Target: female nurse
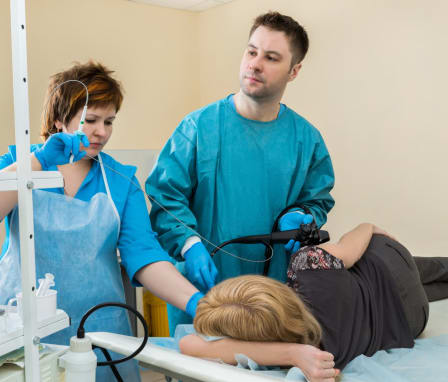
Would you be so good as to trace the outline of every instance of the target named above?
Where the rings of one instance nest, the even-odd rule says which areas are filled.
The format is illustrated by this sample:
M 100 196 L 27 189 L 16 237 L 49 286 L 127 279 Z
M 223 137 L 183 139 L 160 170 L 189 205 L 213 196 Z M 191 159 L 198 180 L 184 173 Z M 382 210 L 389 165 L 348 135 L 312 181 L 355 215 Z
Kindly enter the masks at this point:
M 102 151 L 112 134 L 114 120 L 123 100 L 121 84 L 112 77 L 112 72 L 99 63 L 89 62 L 76 65 L 51 77 L 42 115 L 41 136 L 46 143 L 30 147 L 32 171 L 60 171 L 64 179 L 64 187 L 33 191 L 36 269 L 36 278 L 43 278 L 45 273 L 52 273 L 55 277 L 59 308 L 67 312 L 71 319 L 71 326 L 44 339 L 45 342 L 68 345 L 70 337 L 75 335 L 80 320 L 85 312 L 96 304 L 108 301 L 125 302 L 118 258 L 118 254 L 134 286 L 144 286 L 162 299 L 194 315 L 197 301 L 201 296 L 196 288 L 180 275 L 171 262 L 169 255 L 161 248 L 151 227 L 144 196 L 135 177 L 136 167 L 121 164 Z M 0 304 L 4 304 L 21 290 L 18 221 L 17 191 L 2 192 L 0 200 L 0 220 L 5 219 L 7 235 L 0 257 Z M 131 334 L 127 311 L 116 308 L 106 308 L 95 312 L 86 322 L 86 331 L 108 331 L 127 335 Z M 117 365 L 123 379 L 127 381 L 139 381 L 139 374 L 135 361 Z M 0 157 L 0 171 L 16 171 L 16 148 L 10 145 L 8 153 Z M 110 381 L 114 378 L 108 367 L 99 367 L 97 371 L 97 381 Z M 87 95 L 84 84 L 88 91 L 88 101 L 83 133 L 77 133 Z

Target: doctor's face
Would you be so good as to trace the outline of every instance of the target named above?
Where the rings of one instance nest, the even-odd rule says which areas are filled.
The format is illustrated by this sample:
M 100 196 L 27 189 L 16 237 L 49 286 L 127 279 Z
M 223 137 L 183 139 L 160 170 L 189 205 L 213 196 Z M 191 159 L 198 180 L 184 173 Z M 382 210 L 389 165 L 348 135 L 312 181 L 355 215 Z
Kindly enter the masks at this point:
M 292 54 L 290 50 L 290 43 L 284 32 L 271 30 L 263 26 L 259 26 L 253 33 L 250 38 L 242 59 L 240 67 L 240 86 L 243 93 L 254 99 L 265 100 L 281 98 L 288 82 L 294 80 L 301 65 L 296 63 L 291 69 Z
M 116 114 L 115 105 L 108 105 L 110 106 L 90 107 L 87 110 L 83 131 L 86 135 L 90 143 L 89 147 L 86 148 L 81 145 L 82 150 L 86 151 L 86 154 L 92 157 L 96 156 L 104 147 L 108 141 L 112 133 L 112 127 Z M 74 133 L 78 128 L 82 112 L 81 108 L 68 124 L 66 128 L 68 133 Z M 86 155 L 85 159 L 89 159 Z

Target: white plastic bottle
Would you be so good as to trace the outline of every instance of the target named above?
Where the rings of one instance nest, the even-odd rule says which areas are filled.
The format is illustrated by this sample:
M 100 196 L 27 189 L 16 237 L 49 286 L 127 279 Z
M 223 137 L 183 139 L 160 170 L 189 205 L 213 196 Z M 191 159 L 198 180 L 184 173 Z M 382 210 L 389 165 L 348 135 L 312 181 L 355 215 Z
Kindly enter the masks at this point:
M 82 338 L 78 338 L 75 336 L 70 339 L 70 349 L 64 355 L 59 358 L 59 366 L 65 369 L 65 382 L 95 382 L 95 377 L 97 358 L 92 349 L 91 341 L 88 337 Z

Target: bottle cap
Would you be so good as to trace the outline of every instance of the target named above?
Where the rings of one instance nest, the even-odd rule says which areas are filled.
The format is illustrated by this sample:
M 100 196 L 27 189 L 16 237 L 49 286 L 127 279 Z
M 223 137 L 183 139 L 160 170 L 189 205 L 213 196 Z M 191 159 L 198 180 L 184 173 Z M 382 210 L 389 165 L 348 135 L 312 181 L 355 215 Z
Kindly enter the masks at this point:
M 87 352 L 91 350 L 92 350 L 92 346 L 90 338 L 86 337 L 82 338 L 79 338 L 75 336 L 72 336 L 70 340 L 70 350 L 73 352 Z

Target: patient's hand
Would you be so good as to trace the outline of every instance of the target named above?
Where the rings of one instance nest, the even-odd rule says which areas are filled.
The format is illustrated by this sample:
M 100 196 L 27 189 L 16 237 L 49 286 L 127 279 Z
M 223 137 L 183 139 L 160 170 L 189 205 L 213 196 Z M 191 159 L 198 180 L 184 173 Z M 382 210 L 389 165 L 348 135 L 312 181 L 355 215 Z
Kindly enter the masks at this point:
M 340 370 L 334 368 L 334 356 L 330 353 L 319 349 L 310 345 L 296 344 L 297 348 L 294 350 L 294 354 L 291 355 L 295 366 L 299 367 L 310 382 L 334 382 L 336 377 L 340 374 Z
M 209 359 L 219 359 L 228 364 L 236 364 L 235 354 L 243 354 L 261 365 L 294 366 L 299 367 L 307 378 L 309 382 L 335 382 L 335 377 L 339 375 L 340 371 L 334 368 L 334 358 L 332 354 L 321 350 L 313 346 L 293 343 L 259 342 L 252 342 L 242 341 L 226 338 L 220 340 L 208 342 L 193 333 L 184 337 L 180 340 L 179 345 L 181 353 L 192 356 Z

